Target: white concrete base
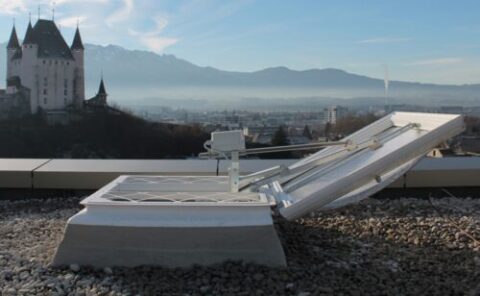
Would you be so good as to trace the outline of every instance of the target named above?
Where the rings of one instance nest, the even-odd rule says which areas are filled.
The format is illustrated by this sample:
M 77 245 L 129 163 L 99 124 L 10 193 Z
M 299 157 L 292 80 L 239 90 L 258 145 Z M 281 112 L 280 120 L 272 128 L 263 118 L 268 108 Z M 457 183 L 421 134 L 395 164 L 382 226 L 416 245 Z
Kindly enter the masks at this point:
M 238 260 L 271 266 L 285 266 L 286 262 L 284 253 L 274 227 L 271 215 L 271 202 L 261 193 L 232 193 L 224 191 L 208 192 L 213 189 L 218 190 L 227 189 L 225 177 L 193 177 L 122 176 L 81 202 L 86 208 L 69 219 L 63 239 L 57 250 L 53 264 L 58 265 L 78 264 L 98 267 L 117 266 L 159 265 L 169 267 L 187 267 L 195 264 L 208 265 L 230 260 Z
M 60 245 L 53 261 L 53 265 L 68 265 L 73 263 L 97 267 L 116 266 L 123 266 L 130 267 L 144 265 L 151 265 L 169 267 L 188 267 L 195 264 L 204 265 L 210 265 L 231 260 L 239 260 L 269 266 L 286 266 L 285 256 L 273 225 L 233 227 L 152 227 L 148 228 L 108 226 L 77 225 L 72 224 L 67 226 L 65 237 Z

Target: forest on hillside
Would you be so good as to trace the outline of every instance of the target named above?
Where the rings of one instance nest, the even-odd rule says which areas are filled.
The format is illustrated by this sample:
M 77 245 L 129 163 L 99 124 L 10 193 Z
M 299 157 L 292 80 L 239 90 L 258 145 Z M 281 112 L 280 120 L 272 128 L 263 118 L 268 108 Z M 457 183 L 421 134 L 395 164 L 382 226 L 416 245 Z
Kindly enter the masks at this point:
M 199 126 L 191 125 L 174 125 L 150 122 L 121 111 L 113 111 L 106 109 L 79 114 L 76 119 L 67 124 L 49 125 L 44 116 L 40 114 L 26 116 L 26 117 L 0 121 L 0 157 L 5 158 L 95 158 L 142 159 L 185 158 L 198 155 L 198 153 L 203 151 L 203 143 L 210 137 Z

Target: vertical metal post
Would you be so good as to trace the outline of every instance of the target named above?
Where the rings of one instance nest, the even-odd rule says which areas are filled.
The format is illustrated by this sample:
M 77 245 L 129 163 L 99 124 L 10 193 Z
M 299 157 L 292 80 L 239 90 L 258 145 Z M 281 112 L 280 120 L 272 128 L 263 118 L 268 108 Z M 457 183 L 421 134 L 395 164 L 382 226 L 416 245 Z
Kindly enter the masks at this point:
M 239 190 L 239 152 L 237 151 L 232 151 L 231 154 L 231 165 L 229 169 L 229 179 L 230 191 L 233 192 L 238 192 Z

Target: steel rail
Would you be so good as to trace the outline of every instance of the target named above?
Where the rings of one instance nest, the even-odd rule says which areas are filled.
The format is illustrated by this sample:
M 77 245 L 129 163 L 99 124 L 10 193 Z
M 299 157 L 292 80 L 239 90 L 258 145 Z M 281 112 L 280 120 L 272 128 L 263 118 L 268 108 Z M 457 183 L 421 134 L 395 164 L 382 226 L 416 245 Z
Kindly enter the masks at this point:
M 239 151 L 240 156 L 256 154 L 272 153 L 277 152 L 295 151 L 304 150 L 310 150 L 322 148 L 332 146 L 347 146 L 351 144 L 351 141 L 333 141 L 331 142 L 321 142 L 305 144 L 292 145 L 278 146 L 274 147 L 254 148 L 247 149 Z M 199 157 L 210 157 L 215 156 L 221 154 L 221 151 L 211 151 L 207 152 L 203 152 L 199 154 Z

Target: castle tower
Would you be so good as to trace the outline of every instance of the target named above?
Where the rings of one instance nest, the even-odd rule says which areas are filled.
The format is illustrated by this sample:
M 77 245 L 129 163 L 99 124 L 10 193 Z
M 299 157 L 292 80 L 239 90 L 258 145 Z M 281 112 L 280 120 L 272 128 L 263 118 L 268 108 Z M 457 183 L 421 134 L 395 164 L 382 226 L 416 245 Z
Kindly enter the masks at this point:
M 74 38 L 72 43 L 71 48 L 72 53 L 75 60 L 74 79 L 74 87 L 73 85 L 74 93 L 74 104 L 76 108 L 81 108 L 85 99 L 85 83 L 84 60 L 84 48 L 80 33 L 78 26 L 77 27 Z
M 21 48 L 18 39 L 16 31 L 15 24 L 12 29 L 12 30 L 9 41 L 7 45 L 7 77 L 6 75 L 7 80 L 13 76 L 15 75 L 13 69 L 13 57 L 18 53 L 16 52 L 21 51 Z
M 23 45 L 31 44 L 35 44 L 33 28 L 30 20 L 29 22 L 25 36 L 25 37 L 23 41 Z
M 19 76 L 20 76 L 22 85 L 23 85 L 30 89 L 30 105 L 32 113 L 36 113 L 40 104 L 40 93 L 39 85 L 37 69 L 38 63 L 38 51 L 39 47 L 36 41 L 34 29 L 33 28 L 31 22 L 29 22 L 25 36 L 22 45 L 22 54 L 21 58 L 19 62 L 21 67 L 19 70 Z

